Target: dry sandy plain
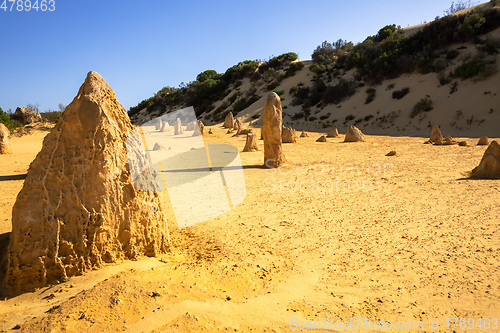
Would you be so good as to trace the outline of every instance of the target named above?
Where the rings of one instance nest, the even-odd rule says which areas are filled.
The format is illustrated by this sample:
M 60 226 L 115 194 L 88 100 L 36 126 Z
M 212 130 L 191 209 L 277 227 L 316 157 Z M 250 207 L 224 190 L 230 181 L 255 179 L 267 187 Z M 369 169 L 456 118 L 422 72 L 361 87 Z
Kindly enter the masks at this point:
M 180 230 L 171 228 L 173 251 L 158 258 L 148 258 L 111 265 L 60 284 L 0 301 L 0 332 L 20 331 L 25 332 L 204 332 L 219 331 L 290 332 L 300 325 L 337 331 L 403 331 L 410 332 L 493 331 L 494 318 L 500 319 L 500 180 L 470 180 L 463 174 L 478 165 L 487 146 L 476 146 L 477 138 L 464 138 L 468 147 L 423 145 L 427 138 L 411 137 L 367 136 L 366 143 L 342 143 L 343 136 L 320 143 L 314 142 L 321 134 L 309 132 L 310 138 L 300 138 L 297 144 L 283 144 L 288 163 L 278 170 L 262 169 L 263 152 L 240 153 L 246 184 L 246 197 L 242 203 L 217 218 Z M 40 149 L 47 131 L 35 131 L 31 134 L 12 138 L 13 155 L 0 155 L 0 251 L 4 250 L 11 226 L 11 210 L 29 165 Z M 214 135 L 204 135 L 205 143 L 226 143 L 242 149 L 246 138 L 229 136 L 219 126 L 213 126 Z M 490 329 L 457 325 L 454 331 L 452 318 L 473 318 L 475 324 L 481 319 L 490 318 Z M 373 323 L 340 328 L 338 322 L 367 320 Z M 384 156 L 391 150 L 397 150 L 398 156 Z M 429 325 L 438 320 L 438 328 Z M 451 328 L 444 326 L 448 317 Z M 376 326 L 385 321 L 385 327 Z

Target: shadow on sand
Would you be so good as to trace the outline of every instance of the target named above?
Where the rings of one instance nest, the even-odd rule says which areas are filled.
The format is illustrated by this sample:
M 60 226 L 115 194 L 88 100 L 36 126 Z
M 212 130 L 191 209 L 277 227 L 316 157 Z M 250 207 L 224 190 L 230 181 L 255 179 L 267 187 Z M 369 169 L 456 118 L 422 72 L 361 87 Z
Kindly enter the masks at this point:
M 6 233 L 0 234 L 0 286 L 2 286 L 2 282 L 5 276 L 7 267 L 7 251 L 10 238 L 10 232 Z M 2 295 L 2 288 L 0 288 L 0 296 L 5 296 L 7 295 Z
M 22 180 L 26 179 L 27 175 L 28 174 L 17 174 L 19 175 L 14 175 L 0 176 L 0 182 L 3 181 L 7 181 Z

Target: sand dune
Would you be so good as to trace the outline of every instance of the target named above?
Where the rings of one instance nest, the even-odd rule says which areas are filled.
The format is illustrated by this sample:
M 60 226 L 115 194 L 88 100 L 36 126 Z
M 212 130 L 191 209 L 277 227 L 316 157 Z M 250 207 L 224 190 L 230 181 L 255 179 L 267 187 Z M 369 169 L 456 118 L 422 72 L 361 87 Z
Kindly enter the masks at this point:
M 0 330 L 10 330 L 18 325 L 25 332 L 55 331 L 147 331 L 215 331 L 222 330 L 287 332 L 299 321 L 330 319 L 341 320 L 364 318 L 370 320 L 421 321 L 426 325 L 437 317 L 443 323 L 446 318 L 497 318 L 500 311 L 500 285 L 498 229 L 499 224 L 500 184 L 498 180 L 469 180 L 462 175 L 478 165 L 486 146 L 476 146 L 476 138 L 455 138 L 467 141 L 468 147 L 423 145 L 427 137 L 394 137 L 366 135 L 366 143 L 342 143 L 344 137 L 329 138 L 327 143 L 314 142 L 322 133 L 309 132 L 309 138 L 298 138 L 298 143 L 283 145 L 288 163 L 278 170 L 262 169 L 262 140 L 259 152 L 241 153 L 247 192 L 245 200 L 228 213 L 200 224 L 173 232 L 174 252 L 159 258 L 124 262 L 71 279 L 67 282 L 0 302 Z M 23 174 L 39 149 L 45 131 L 13 139 L 13 155 L 0 156 L 2 196 L 1 233 L 10 231 L 8 210 L 24 180 L 5 180 L 9 176 Z M 245 137 L 234 137 L 215 125 L 212 135 L 204 135 L 205 143 L 227 143 L 243 149 Z M 384 156 L 391 150 L 397 150 L 398 156 Z M 360 326 L 359 331 L 371 331 Z

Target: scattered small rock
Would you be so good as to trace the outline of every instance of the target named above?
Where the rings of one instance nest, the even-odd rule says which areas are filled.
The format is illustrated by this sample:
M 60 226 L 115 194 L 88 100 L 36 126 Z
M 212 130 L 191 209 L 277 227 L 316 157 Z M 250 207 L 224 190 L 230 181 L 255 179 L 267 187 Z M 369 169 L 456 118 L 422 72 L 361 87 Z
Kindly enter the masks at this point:
M 327 142 L 327 140 L 325 136 L 324 135 L 322 136 L 315 141 L 317 142 Z
M 489 144 L 489 140 L 488 137 L 484 136 L 480 138 L 477 144 L 478 145 L 487 145 Z
M 364 136 L 362 132 L 356 127 L 352 125 L 351 125 L 347 132 L 346 133 L 345 137 L 344 142 L 365 142 Z
M 391 151 L 384 156 L 396 156 L 397 154 L 397 152 L 393 150 Z
M 334 128 L 328 133 L 327 138 L 338 138 L 339 136 L 339 134 L 337 129 L 336 127 Z

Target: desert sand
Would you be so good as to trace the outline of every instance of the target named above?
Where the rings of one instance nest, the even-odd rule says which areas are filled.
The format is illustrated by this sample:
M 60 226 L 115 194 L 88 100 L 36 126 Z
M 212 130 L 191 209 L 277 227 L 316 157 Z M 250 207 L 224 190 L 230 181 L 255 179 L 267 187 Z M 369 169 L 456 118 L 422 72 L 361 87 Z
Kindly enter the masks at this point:
M 204 135 L 205 144 L 222 143 L 233 145 L 239 149 L 246 183 L 246 197 L 242 203 L 223 215 L 188 228 L 171 230 L 173 252 L 158 257 L 107 265 L 102 269 L 71 278 L 66 282 L 0 301 L 0 331 L 47 332 L 162 332 L 227 331 L 284 332 L 293 331 L 300 321 L 347 321 L 362 318 L 372 321 L 392 321 L 393 328 L 378 331 L 396 331 L 397 322 L 415 326 L 401 331 L 452 332 L 444 326 L 446 318 L 500 318 L 500 249 L 499 232 L 500 180 L 473 180 L 465 177 L 466 172 L 477 166 L 487 146 L 476 146 L 480 133 L 470 138 L 453 137 L 458 141 L 467 141 L 468 147 L 423 145 L 429 136 L 376 136 L 364 131 L 366 142 L 344 143 L 344 132 L 337 138 L 328 138 L 326 143 L 314 142 L 324 133 L 310 132 L 293 144 L 282 144 L 287 162 L 278 169 L 263 169 L 263 140 L 258 141 L 259 151 L 242 153 L 246 136 L 234 137 L 220 126 L 207 126 L 215 133 Z M 13 155 L 0 155 L 0 254 L 5 247 L 11 227 L 11 209 L 22 186 L 27 169 L 41 147 L 46 130 L 35 130 L 29 135 L 11 138 Z M 428 329 L 438 318 L 439 329 Z M 361 324 L 355 331 L 372 331 Z M 485 331 L 479 328 L 463 330 L 457 327 L 456 331 Z M 397 156 L 384 156 L 391 150 L 396 150 Z M 170 211 L 169 222 L 175 221 Z

